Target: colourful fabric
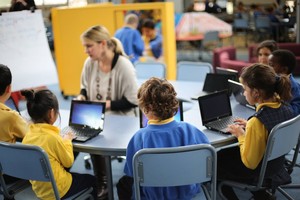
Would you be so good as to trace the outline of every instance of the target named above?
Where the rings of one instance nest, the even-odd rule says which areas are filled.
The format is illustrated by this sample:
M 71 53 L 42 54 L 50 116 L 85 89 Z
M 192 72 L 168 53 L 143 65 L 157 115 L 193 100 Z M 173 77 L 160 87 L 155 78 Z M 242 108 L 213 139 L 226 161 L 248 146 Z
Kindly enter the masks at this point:
M 48 124 L 40 123 L 42 124 L 33 124 L 29 126 L 29 131 L 24 138 L 22 142 L 24 144 L 36 145 L 40 147 L 45 150 L 49 158 L 53 173 L 60 196 L 63 197 L 68 191 L 71 186 L 72 182 L 72 177 L 70 173 L 65 170 L 65 168 L 70 168 L 74 161 L 72 141 L 63 139 L 59 134 L 60 130 L 56 127 Z M 54 200 L 54 195 L 51 184 L 52 183 L 48 182 L 30 181 L 32 185 L 32 189 L 39 198 L 45 200 Z
M 127 148 L 126 159 L 126 163 L 124 169 L 125 174 L 132 177 L 133 176 L 132 161 L 134 154 L 139 150 L 145 148 L 173 147 L 189 145 L 205 143 L 209 143 L 207 137 L 199 130 L 195 127 L 187 123 L 183 122 L 178 122 L 174 120 L 170 122 L 162 124 L 153 124 L 153 121 L 146 127 L 139 130 L 131 139 L 129 143 Z M 145 199 L 160 199 L 163 197 L 166 199 L 191 199 L 193 196 L 201 191 L 199 184 L 195 184 L 191 185 L 182 186 L 174 187 L 147 187 L 141 188 L 141 196 Z
M 115 37 L 119 39 L 123 45 L 124 50 L 129 57 L 132 63 L 133 63 L 139 60 L 139 57 L 142 56 L 144 48 L 144 43 L 142 39 L 142 37 L 139 31 L 135 29 L 128 27 L 124 27 L 116 31 L 115 36 Z
M 1 134 L 0 135 L 0 141 L 8 142 L 11 143 L 15 143 L 17 138 L 23 138 L 25 135 L 28 129 L 28 125 L 26 121 L 19 115 L 19 113 L 11 109 L 4 104 L 0 102 L 0 125 L 1 123 L 0 130 Z

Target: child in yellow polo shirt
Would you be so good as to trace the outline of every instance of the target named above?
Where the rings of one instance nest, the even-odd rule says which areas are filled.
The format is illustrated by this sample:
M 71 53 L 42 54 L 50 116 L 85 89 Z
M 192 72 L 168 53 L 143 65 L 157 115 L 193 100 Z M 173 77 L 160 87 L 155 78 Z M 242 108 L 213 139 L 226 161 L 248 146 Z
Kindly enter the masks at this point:
M 56 183 L 61 199 L 67 198 L 86 188 L 93 187 L 93 195 L 96 200 L 97 189 L 96 186 L 96 178 L 89 174 L 84 174 L 70 173 L 65 169 L 71 167 L 74 161 L 72 140 L 74 136 L 72 133 L 61 136 L 59 128 L 53 125 L 59 114 L 59 105 L 56 96 L 49 90 L 42 90 L 35 92 L 32 90 L 24 90 L 20 92 L 27 99 L 27 109 L 33 123 L 31 124 L 27 133 L 22 142 L 25 144 L 36 145 L 44 149 L 48 155 Z M 54 199 L 54 194 L 52 188 L 51 183 L 47 182 L 34 181 L 30 181 L 32 185 L 33 190 L 39 199 L 48 200 Z
M 0 125 L 1 123 L 0 130 L 0 141 L 12 143 L 15 143 L 17 139 L 18 138 L 22 139 L 27 131 L 27 127 L 28 127 L 27 123 L 19 114 L 19 113 L 11 109 L 5 105 L 5 103 L 9 98 L 11 94 L 11 90 L 12 76 L 10 69 L 6 66 L 2 64 L 0 64 Z M 4 174 L 4 178 L 6 182 L 6 183 L 10 183 L 14 182 L 19 179 L 5 175 Z

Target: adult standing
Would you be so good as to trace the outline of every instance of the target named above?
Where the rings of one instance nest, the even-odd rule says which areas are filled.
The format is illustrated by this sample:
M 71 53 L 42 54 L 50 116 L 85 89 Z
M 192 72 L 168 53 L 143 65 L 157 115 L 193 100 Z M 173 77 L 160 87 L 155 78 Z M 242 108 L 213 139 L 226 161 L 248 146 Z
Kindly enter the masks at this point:
M 103 26 L 94 26 L 86 30 L 81 36 L 82 43 L 85 48 L 85 52 L 90 56 L 85 61 L 81 77 L 81 89 L 80 94 L 77 98 L 80 100 L 101 101 L 106 101 L 106 106 L 107 114 L 134 115 L 135 113 L 135 108 L 137 104 L 137 91 L 138 89 L 136 76 L 134 68 L 129 59 L 123 55 L 123 50 L 120 41 L 115 38 L 111 37 L 107 29 Z M 97 178 L 98 194 L 98 199 L 106 199 L 108 194 L 107 187 L 107 179 L 105 167 L 105 160 L 103 156 L 97 155 L 91 155 L 93 165 L 94 173 Z
M 120 29 L 116 31 L 115 36 L 117 38 L 121 41 L 124 48 L 125 53 L 127 54 L 132 62 L 133 63 L 139 60 L 139 57 L 142 56 L 144 49 L 144 43 L 142 39 L 142 37 L 140 33 L 137 29 L 137 27 L 139 23 L 139 19 L 137 15 L 133 13 L 131 13 L 125 16 L 125 25 Z

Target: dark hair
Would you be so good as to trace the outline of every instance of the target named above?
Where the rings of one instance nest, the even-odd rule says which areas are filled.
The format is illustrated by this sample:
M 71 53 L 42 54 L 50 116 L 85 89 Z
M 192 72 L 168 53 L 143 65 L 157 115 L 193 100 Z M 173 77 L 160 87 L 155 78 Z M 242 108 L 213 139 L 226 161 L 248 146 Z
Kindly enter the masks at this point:
M 12 80 L 12 75 L 10 69 L 6 66 L 2 64 L 0 64 L 0 95 L 3 95 L 7 87 L 11 84 Z
M 143 28 L 155 29 L 155 22 L 151 19 L 145 19 L 142 25 Z
M 278 47 L 276 41 L 272 40 L 266 40 L 262 42 L 257 46 L 256 51 L 257 56 L 259 51 L 259 50 L 263 48 L 267 48 L 268 49 L 272 52 L 278 49 Z
M 51 109 L 54 109 L 55 113 L 59 114 L 59 108 L 58 101 L 55 95 L 49 90 L 41 90 L 37 91 L 31 90 L 22 90 L 21 93 L 26 98 L 27 102 L 27 111 L 31 118 L 34 123 L 49 123 L 50 121 L 49 116 L 48 114 Z
M 161 120 L 164 120 L 172 117 L 177 113 L 178 109 L 179 103 L 176 97 L 177 93 L 175 91 L 173 87 L 167 80 L 153 77 L 142 84 L 138 91 L 138 103 L 141 110 L 146 113 L 150 112 L 155 116 Z
M 287 67 L 288 71 L 288 73 L 292 73 L 296 67 L 296 58 L 293 52 L 284 49 L 280 49 L 273 52 L 272 53 L 273 57 L 275 57 L 278 65 L 281 67 Z
M 263 99 L 267 99 L 272 97 L 277 94 L 276 93 L 280 96 L 281 100 L 287 101 L 291 99 L 291 86 L 288 75 L 277 75 L 272 67 L 271 67 L 267 65 L 257 63 L 248 67 L 244 67 L 240 77 L 242 84 L 248 85 L 247 86 L 252 89 L 256 89 L 259 91 L 260 95 Z

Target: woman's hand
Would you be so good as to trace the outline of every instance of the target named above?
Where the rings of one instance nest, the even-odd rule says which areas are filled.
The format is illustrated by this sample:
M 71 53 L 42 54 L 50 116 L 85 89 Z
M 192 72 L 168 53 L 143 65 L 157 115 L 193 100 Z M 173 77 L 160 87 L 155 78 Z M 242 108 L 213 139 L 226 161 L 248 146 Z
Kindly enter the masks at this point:
M 84 101 L 86 100 L 86 97 L 83 95 L 81 94 L 79 95 L 74 99 Z

